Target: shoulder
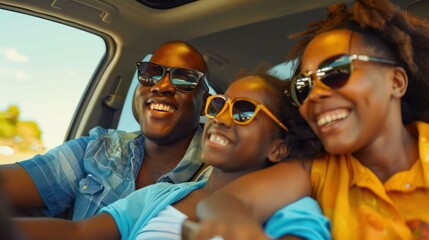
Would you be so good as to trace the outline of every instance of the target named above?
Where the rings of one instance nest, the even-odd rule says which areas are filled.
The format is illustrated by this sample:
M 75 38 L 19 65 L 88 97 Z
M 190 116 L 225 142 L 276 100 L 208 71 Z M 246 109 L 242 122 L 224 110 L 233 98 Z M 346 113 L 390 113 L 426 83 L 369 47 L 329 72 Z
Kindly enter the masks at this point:
M 100 137 L 104 136 L 126 140 L 134 139 L 135 138 L 141 134 L 141 132 L 140 131 L 132 132 L 128 132 L 120 130 L 114 129 L 107 129 L 100 126 L 97 126 L 89 131 L 90 136 L 93 137 Z
M 132 164 L 137 164 L 137 170 L 141 161 L 141 154 L 142 150 L 139 148 L 143 146 L 139 141 L 143 141 L 142 135 L 138 132 L 128 133 L 124 131 L 111 129 L 107 129 L 100 127 L 96 127 L 90 131 L 90 137 L 93 138 L 89 143 L 85 151 L 85 167 L 88 173 L 92 173 L 94 175 L 99 175 L 104 176 L 100 179 L 106 178 L 104 171 L 108 170 L 118 175 L 122 178 L 131 178 L 135 165 Z M 133 163 L 132 159 L 136 159 Z
M 135 141 L 138 147 L 143 140 L 143 137 L 140 131 L 134 132 L 127 132 L 119 130 L 113 129 L 106 129 L 98 126 L 90 130 L 89 134 L 90 139 L 92 139 L 88 146 L 89 149 L 93 149 L 90 151 L 97 151 L 102 150 L 99 148 L 106 148 L 111 149 L 112 152 L 121 152 L 125 153 L 128 152 L 129 145 Z
M 269 218 L 265 225 L 265 230 L 270 236 L 275 238 L 286 235 L 291 235 L 298 236 L 305 239 L 331 239 L 330 230 L 330 223 L 328 218 L 324 216 L 317 202 L 312 198 L 308 197 L 304 197 L 280 209 Z
M 184 192 L 182 193 L 187 193 L 199 188 L 205 185 L 206 180 L 198 182 L 186 182 L 177 184 L 165 182 L 156 183 L 135 191 L 125 198 L 119 201 L 117 201 L 119 205 L 124 205 L 122 204 L 129 205 L 136 204 L 138 205 L 144 203 L 153 203 L 164 199 L 165 201 L 166 196 L 175 196 L 179 193 Z

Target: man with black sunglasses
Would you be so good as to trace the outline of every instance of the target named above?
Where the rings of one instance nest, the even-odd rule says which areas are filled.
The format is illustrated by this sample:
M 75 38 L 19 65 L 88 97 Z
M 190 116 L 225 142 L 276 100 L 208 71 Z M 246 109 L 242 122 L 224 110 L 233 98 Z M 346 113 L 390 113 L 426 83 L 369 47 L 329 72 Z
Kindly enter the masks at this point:
M 201 158 L 201 128 L 198 123 L 204 111 L 203 106 L 208 93 L 208 88 L 206 79 L 208 72 L 206 62 L 198 51 L 187 43 L 179 41 L 172 41 L 161 45 L 153 54 L 149 62 L 138 63 L 138 75 L 140 84 L 136 88 L 133 101 L 133 112 L 141 128 L 141 132 L 130 133 L 97 127 L 90 131 L 90 135 L 69 141 L 49 151 L 44 155 L 39 155 L 25 161 L 14 164 L 0 166 L 2 178 L 6 195 L 14 207 L 23 208 L 41 208 L 46 216 L 57 216 L 69 209 L 73 210 L 72 220 L 80 220 L 94 215 L 103 207 L 128 195 L 135 190 L 157 182 L 179 183 L 193 180 L 204 167 Z

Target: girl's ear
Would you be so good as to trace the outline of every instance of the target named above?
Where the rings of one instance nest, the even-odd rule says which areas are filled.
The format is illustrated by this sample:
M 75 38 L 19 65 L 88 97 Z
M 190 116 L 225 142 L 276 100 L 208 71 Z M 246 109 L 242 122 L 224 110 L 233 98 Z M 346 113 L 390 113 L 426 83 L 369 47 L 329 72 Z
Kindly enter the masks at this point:
M 275 163 L 285 160 L 289 152 L 289 148 L 287 147 L 286 142 L 282 139 L 275 139 L 269 152 L 267 157 L 269 161 Z
M 408 77 L 405 71 L 402 67 L 395 67 L 393 75 L 393 82 L 394 80 L 392 87 L 392 96 L 398 98 L 403 97 L 407 89 L 408 81 Z

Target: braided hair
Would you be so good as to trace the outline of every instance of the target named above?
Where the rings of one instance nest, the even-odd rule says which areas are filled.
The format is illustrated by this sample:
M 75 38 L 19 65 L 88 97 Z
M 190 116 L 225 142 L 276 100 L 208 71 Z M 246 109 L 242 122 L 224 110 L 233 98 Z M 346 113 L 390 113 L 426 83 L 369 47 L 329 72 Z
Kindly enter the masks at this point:
M 322 33 L 337 29 L 347 29 L 361 34 L 365 44 L 369 46 L 374 46 L 374 38 L 379 40 L 387 51 L 381 52 L 381 56 L 385 56 L 393 58 L 399 65 L 405 69 L 409 79 L 407 91 L 401 101 L 403 121 L 406 123 L 417 120 L 428 120 L 423 118 L 429 111 L 425 109 L 429 104 L 429 95 L 425 92 L 429 90 L 429 75 L 427 72 L 429 65 L 429 23 L 425 20 L 412 15 L 404 11 L 392 3 L 388 0 L 356 0 L 351 8 L 344 4 L 335 4 L 327 8 L 328 12 L 327 18 L 319 21 L 314 22 L 308 25 L 306 30 L 302 32 L 289 35 L 292 38 L 302 38 L 291 50 L 288 55 L 288 59 L 298 59 L 299 63 L 305 48 L 314 37 Z

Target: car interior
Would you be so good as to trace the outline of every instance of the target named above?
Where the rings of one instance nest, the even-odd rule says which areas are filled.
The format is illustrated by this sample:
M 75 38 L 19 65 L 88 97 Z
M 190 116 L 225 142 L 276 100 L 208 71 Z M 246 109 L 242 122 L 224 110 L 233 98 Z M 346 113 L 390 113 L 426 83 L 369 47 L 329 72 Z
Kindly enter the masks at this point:
M 87 134 L 90 129 L 96 126 L 116 129 L 136 72 L 136 62 L 141 60 L 164 42 L 171 40 L 184 40 L 196 47 L 204 56 L 209 66 L 210 74 L 208 79 L 214 92 L 222 93 L 241 68 L 251 70 L 261 62 L 267 62 L 274 66 L 285 62 L 288 49 L 294 44 L 295 40 L 289 39 L 288 35 L 302 30 L 310 22 L 324 16 L 326 6 L 345 1 L 331 0 L 308 0 L 304 1 L 290 0 L 175 0 L 166 1 L 144 0 L 0 0 L 0 8 L 26 14 L 72 26 L 101 36 L 105 42 L 107 50 L 105 55 L 93 74 L 76 110 L 64 140 L 70 139 Z M 429 0 L 394 0 L 399 6 L 417 15 L 429 19 Z

